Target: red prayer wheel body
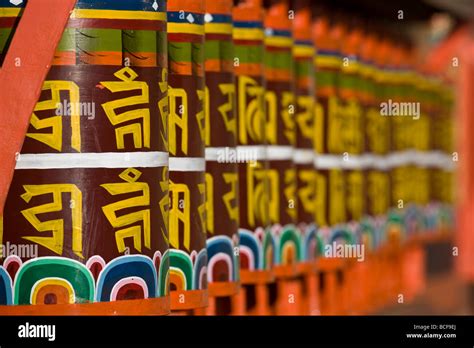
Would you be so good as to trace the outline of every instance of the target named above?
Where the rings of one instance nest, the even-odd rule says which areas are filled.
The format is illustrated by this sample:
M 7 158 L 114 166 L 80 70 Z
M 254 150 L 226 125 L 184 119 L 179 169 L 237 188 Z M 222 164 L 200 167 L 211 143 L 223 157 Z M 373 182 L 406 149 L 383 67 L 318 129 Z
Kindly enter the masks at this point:
M 206 127 L 205 112 L 204 51 L 204 1 L 184 0 L 170 0 L 168 4 L 168 24 L 167 28 L 169 68 L 169 114 L 170 192 L 169 237 L 170 249 L 169 253 L 170 271 L 169 276 L 172 310 L 190 310 L 207 306 L 207 265 L 206 232 L 205 173 L 205 163 L 204 152 Z
M 32 116 L 6 203 L 0 237 L 0 243 L 19 246 L 16 255 L 3 255 L 1 271 L 3 287 L 11 294 L 0 308 L 2 314 L 54 315 L 142 314 L 153 315 L 169 313 L 167 250 L 168 177 L 167 116 L 166 9 L 164 1 L 147 2 L 130 0 L 121 2 L 78 0 L 64 31 Z M 25 250 L 33 250 L 35 254 L 23 255 Z M 8 8 L 7 15 L 19 9 Z
M 206 1 L 205 30 L 206 45 L 205 43 L 206 104 L 206 191 L 207 227 L 208 277 L 209 294 L 216 297 L 233 296 L 239 291 L 240 270 L 238 233 L 239 207 L 237 146 L 236 96 L 235 91 L 232 10 L 234 3 L 230 0 Z
M 267 144 L 267 156 L 269 163 L 268 175 L 270 195 L 269 200 L 269 215 L 273 239 L 276 246 L 275 259 L 275 274 L 279 277 L 295 276 L 297 272 L 296 265 L 302 258 L 300 238 L 296 225 L 297 211 L 297 183 L 296 170 L 293 158 L 296 141 L 295 104 L 295 93 L 292 50 L 293 46 L 292 21 L 289 17 L 289 5 L 287 1 L 281 0 L 273 3 L 267 11 L 265 18 L 265 76 L 267 85 L 265 93 L 266 111 L 266 127 L 265 132 Z
M 240 223 L 239 227 L 240 249 L 241 279 L 243 283 L 252 283 L 267 282 L 272 280 L 272 270 L 275 250 L 271 236 L 268 229 L 268 183 L 266 177 L 266 170 L 267 166 L 265 146 L 265 114 L 264 97 L 265 83 L 263 65 L 263 47 L 264 43 L 263 22 L 263 11 L 260 5 L 250 1 L 241 3 L 233 9 L 234 30 L 233 34 L 235 55 L 237 59 L 237 63 L 235 67 L 237 104 L 237 148 L 239 153 L 248 154 L 251 161 L 238 164 L 239 171 Z

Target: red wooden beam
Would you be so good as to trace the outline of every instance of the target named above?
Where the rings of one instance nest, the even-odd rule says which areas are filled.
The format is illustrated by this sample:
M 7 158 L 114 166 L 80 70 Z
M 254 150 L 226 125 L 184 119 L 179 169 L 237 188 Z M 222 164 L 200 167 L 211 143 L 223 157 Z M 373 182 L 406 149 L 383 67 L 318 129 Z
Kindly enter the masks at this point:
M 15 154 L 20 152 L 33 110 L 39 97 L 44 80 L 49 70 L 56 47 L 61 37 L 70 14 L 77 0 L 30 0 L 26 6 L 0 71 L 0 215 L 3 210 L 16 163 Z

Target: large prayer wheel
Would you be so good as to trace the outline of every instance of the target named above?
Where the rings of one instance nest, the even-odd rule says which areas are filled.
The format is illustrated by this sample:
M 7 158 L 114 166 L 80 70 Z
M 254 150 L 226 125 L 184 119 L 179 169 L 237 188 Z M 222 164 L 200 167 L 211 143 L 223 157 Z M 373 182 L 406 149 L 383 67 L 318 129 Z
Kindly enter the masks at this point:
M 148 1 L 78 0 L 64 31 L 32 116 L 7 199 L 0 236 L 0 243 L 16 247 L 16 254 L 2 255 L 0 271 L 0 301 L 2 314 L 122 314 L 165 314 L 169 312 L 167 251 L 168 185 L 166 25 L 165 1 Z M 17 16 L 21 16 L 21 8 L 2 0 L 0 12 L 2 26 L 15 23 Z M 7 25 L 7 34 L 12 35 L 11 28 Z

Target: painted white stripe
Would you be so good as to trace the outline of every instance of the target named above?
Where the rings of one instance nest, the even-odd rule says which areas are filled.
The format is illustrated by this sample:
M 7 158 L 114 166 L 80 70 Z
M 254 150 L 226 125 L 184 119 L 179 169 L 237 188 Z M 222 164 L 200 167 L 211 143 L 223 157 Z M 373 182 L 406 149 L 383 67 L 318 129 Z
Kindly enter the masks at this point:
M 20 154 L 17 159 L 16 169 L 57 169 L 80 168 L 116 168 L 139 167 L 146 168 L 163 167 L 168 165 L 168 152 L 125 152 L 121 153 L 115 152 L 105 152 L 103 153 L 61 153 L 47 154 L 43 153 L 39 154 Z
M 169 171 L 186 172 L 205 172 L 205 158 L 180 157 L 169 157 Z
M 393 152 L 386 156 L 388 162 L 388 166 L 391 168 L 396 167 L 403 166 L 407 165 L 411 163 L 411 156 L 409 152 L 407 151 L 401 151 L 399 152 Z
M 452 156 L 448 155 L 444 155 L 444 159 L 442 163 L 442 168 L 447 171 L 452 171 L 456 170 L 457 166 L 457 162 L 453 161 Z
M 450 161 L 448 162 L 453 162 L 451 156 L 441 153 L 443 152 L 437 151 L 433 151 L 428 154 L 429 157 L 428 164 L 431 167 L 437 168 L 441 167 L 442 168 L 446 164 L 446 160 Z
M 384 171 L 390 169 L 390 164 L 387 156 L 377 155 L 370 155 L 372 156 L 371 167 L 379 170 Z
M 413 151 L 410 155 L 411 162 L 421 167 L 430 167 L 432 164 L 432 154 L 430 153 L 426 153 L 417 151 Z
M 228 147 L 209 147 L 205 149 L 205 155 L 206 161 L 216 161 L 220 163 L 248 163 L 255 162 L 258 158 L 263 159 L 266 153 L 264 147 L 259 148 L 253 147 L 240 147 L 236 148 Z
M 223 147 L 209 147 L 205 148 L 205 159 L 208 161 L 218 161 L 219 157 L 226 154 L 226 153 L 230 153 L 230 151 L 236 151 L 236 149 L 235 148 Z
M 292 146 L 274 145 L 267 145 L 266 149 L 267 153 L 267 159 L 270 160 L 293 160 L 294 154 L 294 149 Z
M 314 162 L 316 169 L 329 169 L 333 168 L 354 169 L 375 168 L 381 170 L 388 170 L 397 167 L 410 165 L 414 165 L 422 167 L 437 168 L 448 170 L 454 170 L 456 166 L 456 162 L 452 160 L 452 155 L 438 151 L 424 151 L 407 150 L 395 152 L 385 155 L 378 155 L 367 153 L 359 156 L 349 155 L 347 162 L 342 155 L 322 155 L 316 154 Z
M 318 154 L 315 158 L 314 163 L 316 169 L 324 169 L 341 168 L 343 164 L 343 160 L 342 155 L 322 155 Z
M 250 146 L 244 145 L 246 146 L 237 146 L 237 150 L 239 154 L 252 154 L 256 160 L 260 160 L 260 161 L 268 159 L 267 158 L 267 149 L 265 145 L 248 145 Z
M 426 167 L 435 168 L 439 168 L 447 170 L 454 170 L 456 166 L 456 162 L 453 159 L 452 155 L 447 154 L 440 151 L 431 151 L 429 152 L 417 152 L 416 157 L 418 165 Z
M 363 169 L 365 169 L 373 167 L 376 159 L 376 156 L 370 153 L 365 153 L 360 156 L 361 157 L 362 165 Z
M 354 170 L 359 170 L 364 168 L 364 164 L 365 164 L 363 159 L 362 156 L 349 154 L 347 157 L 343 157 L 342 164 L 343 169 Z
M 298 164 L 312 164 L 314 161 L 315 154 L 313 150 L 311 149 L 295 149 L 294 152 L 294 162 Z
M 444 168 L 449 170 L 455 168 L 455 163 L 450 155 L 439 151 L 428 151 L 424 152 L 422 151 L 408 150 L 406 151 L 395 152 L 386 156 L 386 160 L 390 168 L 409 165 L 415 165 L 423 167 Z
M 419 164 L 421 165 L 423 161 L 424 163 L 423 155 L 420 155 L 421 153 L 415 150 L 409 150 L 405 151 L 405 156 L 406 156 L 409 163 L 410 164 Z

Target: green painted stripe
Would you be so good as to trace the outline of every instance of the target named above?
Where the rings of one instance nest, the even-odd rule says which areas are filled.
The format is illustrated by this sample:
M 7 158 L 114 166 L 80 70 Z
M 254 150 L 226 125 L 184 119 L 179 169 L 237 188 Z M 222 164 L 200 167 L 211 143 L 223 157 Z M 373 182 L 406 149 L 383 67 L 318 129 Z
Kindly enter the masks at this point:
M 270 53 L 266 53 L 264 58 L 265 66 L 270 67 L 268 68 L 287 70 L 292 70 L 293 63 L 293 57 L 291 52 L 272 52 Z
M 66 28 L 64 31 L 60 41 L 57 47 L 58 52 L 59 51 L 75 51 L 76 49 L 76 30 L 73 28 Z
M 124 50 L 133 54 L 142 52 L 153 53 L 158 53 L 157 42 L 157 32 L 149 30 L 123 30 L 122 32 L 123 44 Z
M 306 61 L 300 60 L 302 61 L 295 61 L 295 66 L 294 64 L 295 72 L 295 76 L 299 78 L 300 77 L 309 77 L 313 76 L 314 72 L 314 66 L 312 60 Z
M 355 90 L 359 89 L 361 85 L 361 81 L 359 77 L 356 75 L 340 75 L 338 81 L 338 87 L 351 90 Z
M 168 45 L 168 52 L 169 60 L 173 62 L 190 62 L 188 63 L 197 62 L 204 62 L 204 45 L 199 43 L 179 42 L 170 42 Z
M 3 53 L 3 49 L 4 50 L 7 43 L 10 38 L 11 33 L 12 29 L 10 28 L 0 28 L 0 53 Z
M 234 51 L 235 57 L 237 57 L 241 63 L 259 63 L 263 62 L 264 50 L 263 46 L 259 45 L 252 46 L 242 45 L 234 45 Z
M 76 29 L 76 35 L 77 45 L 79 49 L 88 52 L 122 52 L 122 31 L 118 29 Z
M 322 71 L 320 70 L 316 72 L 316 80 L 317 86 L 322 87 L 328 87 L 336 86 L 337 82 L 337 72 L 327 71 Z
M 159 53 L 163 53 L 166 58 L 168 50 L 168 45 L 167 32 L 165 31 L 159 31 L 155 33 L 158 35 L 156 36 L 157 40 L 157 45 L 158 51 Z
M 233 53 L 233 46 L 232 42 L 228 41 L 220 40 L 207 40 L 205 44 L 205 59 L 213 59 L 228 60 L 230 61 L 234 59 Z

